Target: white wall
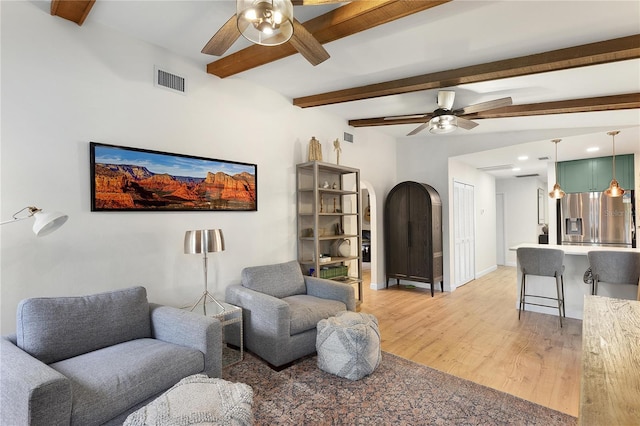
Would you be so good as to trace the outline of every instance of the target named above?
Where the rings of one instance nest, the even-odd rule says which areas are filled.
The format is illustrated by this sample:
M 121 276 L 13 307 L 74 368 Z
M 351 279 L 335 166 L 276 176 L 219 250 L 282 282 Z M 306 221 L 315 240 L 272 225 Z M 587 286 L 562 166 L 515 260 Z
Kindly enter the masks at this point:
M 80 26 L 51 15 L 31 2 L 2 2 L 1 7 L 1 194 L 0 217 L 5 220 L 22 207 L 32 204 L 50 211 L 61 210 L 69 215 L 69 221 L 57 232 L 37 239 L 31 231 L 31 219 L 0 227 L 0 261 L 1 333 L 14 332 L 17 301 L 27 297 L 87 294 L 135 285 L 145 285 L 151 301 L 179 306 L 195 301 L 202 291 L 202 258 L 182 254 L 182 240 L 186 229 L 223 228 L 227 249 L 210 257 L 210 290 L 223 299 L 225 286 L 239 282 L 242 267 L 289 260 L 296 258 L 295 213 L 295 164 L 306 160 L 307 144 L 312 135 L 322 141 L 325 161 L 335 162 L 331 141 L 348 131 L 354 134 L 355 144 L 342 143 L 341 164 L 361 168 L 361 177 L 377 194 L 377 211 L 382 212 L 384 196 L 396 182 L 395 141 L 372 130 L 349 129 L 344 121 L 315 109 L 301 110 L 279 94 L 236 79 L 222 80 L 206 73 L 204 68 L 176 55 L 91 22 Z M 134 212 L 128 213 L 90 212 L 89 145 L 91 141 L 258 164 L 258 212 Z M 189 78 L 186 97 L 152 86 L 154 64 Z M 382 221 L 379 217 L 376 235 L 379 259 L 383 259 Z M 383 276 L 383 262 L 377 262 L 377 276 Z
M 516 253 L 508 248 L 521 243 L 538 243 L 538 237 L 541 228 L 538 224 L 537 192 L 538 188 L 545 188 L 545 184 L 535 177 L 524 178 L 502 179 L 496 181 L 496 193 L 504 193 L 505 211 L 506 266 L 516 266 Z

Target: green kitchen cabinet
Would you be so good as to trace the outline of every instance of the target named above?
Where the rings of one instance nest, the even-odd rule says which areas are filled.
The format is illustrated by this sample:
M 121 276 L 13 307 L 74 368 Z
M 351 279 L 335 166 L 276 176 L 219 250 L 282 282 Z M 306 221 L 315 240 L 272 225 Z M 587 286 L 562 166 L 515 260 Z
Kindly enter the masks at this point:
M 608 188 L 613 175 L 613 157 L 609 156 L 580 160 L 567 161 L 558 163 L 558 181 L 565 192 L 570 193 L 599 191 L 603 191 Z M 616 156 L 616 178 L 622 188 L 630 189 L 634 188 L 634 158 L 633 154 Z

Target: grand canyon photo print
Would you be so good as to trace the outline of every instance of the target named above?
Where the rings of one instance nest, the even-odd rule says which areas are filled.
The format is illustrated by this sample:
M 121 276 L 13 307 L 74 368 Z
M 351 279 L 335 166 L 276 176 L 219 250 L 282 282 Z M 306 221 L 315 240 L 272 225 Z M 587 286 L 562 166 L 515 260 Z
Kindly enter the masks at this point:
M 257 211 L 256 175 L 258 165 L 218 160 L 101 144 L 92 142 L 90 146 L 92 175 L 92 211 L 109 210 L 156 210 L 171 211 L 190 210 L 213 211 L 219 210 L 228 211 Z

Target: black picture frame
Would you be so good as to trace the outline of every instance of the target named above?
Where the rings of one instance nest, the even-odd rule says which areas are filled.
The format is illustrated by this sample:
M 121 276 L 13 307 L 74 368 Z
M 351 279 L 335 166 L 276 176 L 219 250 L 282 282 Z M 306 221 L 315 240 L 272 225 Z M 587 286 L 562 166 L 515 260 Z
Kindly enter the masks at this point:
M 91 211 L 257 211 L 257 164 L 225 160 L 99 143 L 90 141 Z

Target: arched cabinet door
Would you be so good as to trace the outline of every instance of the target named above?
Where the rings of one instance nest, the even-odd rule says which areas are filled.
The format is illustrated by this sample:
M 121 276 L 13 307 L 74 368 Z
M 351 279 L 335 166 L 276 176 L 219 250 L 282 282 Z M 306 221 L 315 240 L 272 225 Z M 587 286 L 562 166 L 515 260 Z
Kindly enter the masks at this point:
M 407 181 L 396 185 L 389 193 L 385 201 L 385 252 L 386 284 L 388 288 L 389 278 L 396 278 L 398 285 L 401 280 L 424 282 L 430 284 L 432 297 L 434 291 L 433 286 L 438 281 L 443 291 L 442 272 L 442 207 L 439 195 L 431 186 L 422 183 Z

